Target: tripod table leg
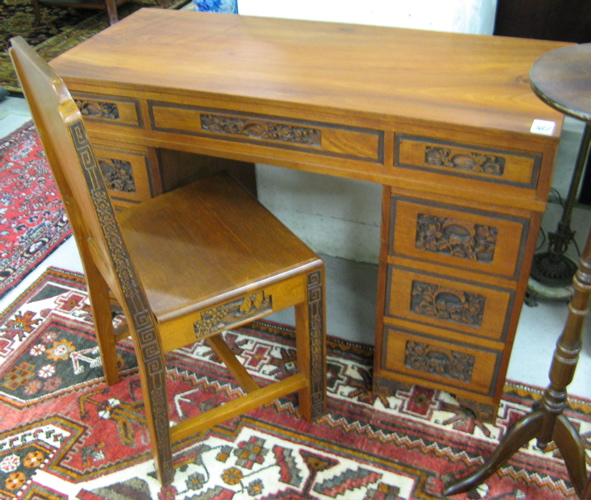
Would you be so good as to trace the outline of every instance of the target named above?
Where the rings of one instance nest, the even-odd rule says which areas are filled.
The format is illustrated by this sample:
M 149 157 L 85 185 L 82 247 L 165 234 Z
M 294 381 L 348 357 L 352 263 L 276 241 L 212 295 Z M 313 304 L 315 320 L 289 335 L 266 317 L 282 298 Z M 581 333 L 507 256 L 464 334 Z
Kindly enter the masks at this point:
M 523 446 L 536 437 L 539 431 L 543 416 L 542 410 L 538 410 L 523 417 L 515 424 L 511 428 L 505 436 L 493 454 L 481 468 L 444 489 L 443 494 L 447 496 L 469 491 L 480 484 L 494 473 L 515 453 Z
M 553 434 L 553 440 L 560 451 L 568 471 L 569 477 L 578 496 L 581 497 L 587 481 L 586 460 L 586 453 L 577 430 L 564 414 L 560 414 L 556 421 Z

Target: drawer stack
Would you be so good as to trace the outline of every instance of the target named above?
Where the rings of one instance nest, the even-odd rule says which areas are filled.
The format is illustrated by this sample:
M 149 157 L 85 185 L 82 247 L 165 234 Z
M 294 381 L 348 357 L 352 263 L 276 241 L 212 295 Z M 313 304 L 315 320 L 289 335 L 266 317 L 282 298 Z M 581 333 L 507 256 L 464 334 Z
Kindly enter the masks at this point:
M 147 148 L 135 145 L 126 145 L 112 141 L 102 142 L 93 135 L 94 127 L 98 124 L 119 127 L 123 130 L 128 129 L 143 129 L 138 99 L 89 94 L 74 93 L 74 99 L 84 118 L 93 141 L 94 150 L 112 200 L 118 209 L 133 205 L 155 196 L 155 189 L 151 182 L 151 173 L 154 168 L 154 159 Z
M 374 386 L 376 392 L 387 395 L 397 387 L 416 384 L 443 390 L 452 394 L 481 420 L 493 421 L 501 395 L 528 272 L 524 268 L 524 256 L 538 227 L 537 218 L 514 210 L 482 209 L 445 196 L 426 198 L 398 194 L 394 187 L 384 186 L 383 219 Z M 457 182 L 457 177 L 468 177 L 485 194 L 487 189 L 503 189 L 503 184 L 536 186 L 540 159 L 534 156 L 402 136 L 396 142 L 395 167 L 441 182 L 441 173 L 449 178 L 448 182 Z M 440 187 L 443 194 L 447 185 L 443 182 Z

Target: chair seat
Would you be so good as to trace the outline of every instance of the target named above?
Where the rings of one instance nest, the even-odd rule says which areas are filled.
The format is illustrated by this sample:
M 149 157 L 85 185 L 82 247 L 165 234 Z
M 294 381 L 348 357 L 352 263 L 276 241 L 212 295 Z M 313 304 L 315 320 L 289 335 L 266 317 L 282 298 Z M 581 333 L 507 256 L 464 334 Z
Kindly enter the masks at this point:
M 124 237 L 156 318 L 162 323 L 211 305 L 211 299 L 220 302 L 220 297 L 230 300 L 262 285 L 268 285 L 302 271 L 305 267 L 318 265 L 321 259 L 233 179 L 225 173 L 204 179 L 147 201 L 118 215 Z M 195 266 L 187 266 L 186 262 L 195 262 Z M 170 258 L 178 254 L 179 260 Z

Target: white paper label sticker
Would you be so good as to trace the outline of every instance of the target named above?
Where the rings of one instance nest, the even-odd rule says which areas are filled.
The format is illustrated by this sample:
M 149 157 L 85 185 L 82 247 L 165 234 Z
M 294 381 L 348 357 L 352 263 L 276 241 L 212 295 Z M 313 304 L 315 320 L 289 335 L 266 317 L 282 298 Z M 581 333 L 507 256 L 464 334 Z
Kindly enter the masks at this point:
M 532 122 L 531 133 L 550 136 L 553 134 L 555 126 L 555 122 L 537 119 Z

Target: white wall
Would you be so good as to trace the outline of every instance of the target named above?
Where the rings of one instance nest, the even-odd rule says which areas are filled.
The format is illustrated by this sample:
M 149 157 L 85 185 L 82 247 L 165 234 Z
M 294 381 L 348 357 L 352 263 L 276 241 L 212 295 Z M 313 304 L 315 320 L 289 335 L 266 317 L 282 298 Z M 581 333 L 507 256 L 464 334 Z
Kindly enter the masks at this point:
M 325 254 L 363 262 L 377 263 L 379 252 L 379 239 L 381 204 L 381 185 L 320 175 L 257 164 L 257 178 L 260 201 L 317 252 Z M 492 34 L 496 9 L 496 0 L 366 0 L 362 1 L 344 0 L 238 0 L 238 14 L 389 26 L 440 31 L 482 34 Z
M 497 0 L 323 0 L 238 0 L 238 9 L 240 14 L 249 15 L 314 20 L 389 26 L 441 31 L 486 34 L 492 34 Z

